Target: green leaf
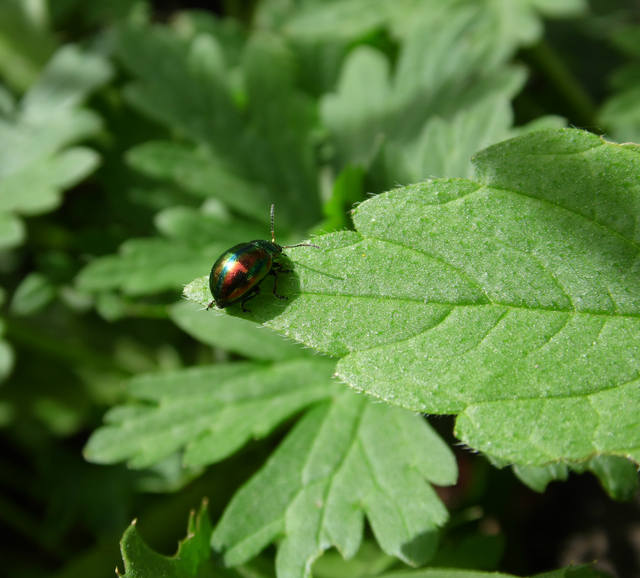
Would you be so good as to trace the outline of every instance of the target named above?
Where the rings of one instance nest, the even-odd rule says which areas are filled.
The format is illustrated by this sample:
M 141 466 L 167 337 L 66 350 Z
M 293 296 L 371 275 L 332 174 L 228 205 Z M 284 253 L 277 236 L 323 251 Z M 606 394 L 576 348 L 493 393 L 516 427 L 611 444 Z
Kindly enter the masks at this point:
M 277 200 L 279 217 L 286 223 L 296 225 L 296 230 L 300 231 L 315 223 L 320 213 L 320 205 L 317 193 L 316 156 L 314 132 L 317 126 L 315 102 L 296 88 L 296 61 L 293 53 L 279 37 L 258 33 L 248 42 L 242 61 L 249 102 L 250 122 L 247 133 L 248 147 L 244 155 L 249 157 L 254 173 L 261 180 L 269 184 L 270 191 L 279 193 Z
M 208 271 L 219 255 L 234 244 L 268 236 L 267 211 L 262 214 L 266 224 L 262 227 L 223 215 L 208 214 L 199 210 L 183 207 L 173 207 L 159 213 L 156 217 L 156 226 L 165 236 L 129 240 L 122 244 L 118 254 L 95 259 L 80 272 L 76 279 L 79 289 L 90 292 L 120 290 L 127 295 L 136 296 L 147 295 L 167 290 L 176 290 L 203 271 Z
M 382 550 L 411 564 L 421 564 L 431 556 L 436 546 L 437 529 L 447 518 L 446 510 L 427 481 L 441 485 L 454 484 L 457 475 L 455 461 L 450 451 L 422 418 L 400 409 L 374 403 L 347 390 L 329 402 L 318 405 L 306 414 L 264 466 L 233 498 L 212 536 L 213 548 L 224 551 L 225 563 L 235 565 L 249 559 L 281 535 L 275 564 L 278 576 L 308 576 L 312 562 L 325 550 L 334 545 L 346 559 L 353 556 L 360 546 L 365 513 Z
M 0 338 L 0 382 L 4 380 L 10 374 L 14 364 L 14 355 L 13 350 L 8 342 Z
M 24 278 L 13 294 L 10 310 L 13 315 L 30 315 L 44 307 L 55 297 L 55 289 L 47 277 L 37 272 L 33 272 Z
M 79 108 L 79 104 L 93 91 L 108 81 L 111 75 L 111 68 L 103 58 L 84 52 L 73 46 L 66 46 L 57 51 L 37 81 L 28 91 L 11 117 L 0 118 L 0 149 L 4 152 L 0 158 L 0 210 L 2 225 L 0 232 L 0 243 L 6 246 L 15 246 L 24 239 L 23 226 L 12 213 L 31 215 L 50 211 L 60 205 L 62 191 L 78 183 L 98 166 L 98 156 L 94 151 L 81 147 L 62 150 L 71 143 L 94 134 L 101 128 L 100 119 L 93 113 Z
M 308 2 L 301 10 L 298 4 L 290 3 L 291 11 L 288 15 L 280 3 L 275 3 L 270 16 L 267 8 L 262 8 L 261 19 L 266 20 L 284 20 L 284 31 L 292 36 L 309 41 L 344 39 L 352 39 L 360 37 L 371 31 L 386 25 L 390 27 L 396 36 L 402 37 L 416 25 L 416 21 L 434 14 L 443 18 L 443 22 L 458 10 L 472 8 L 477 10 L 476 18 L 484 21 L 483 25 L 494 34 L 485 34 L 486 39 L 511 51 L 514 45 L 520 43 L 532 43 L 541 35 L 542 29 L 539 12 L 555 17 L 570 16 L 585 10 L 587 4 L 581 0 L 567 0 L 552 2 L 548 0 L 528 0 L 506 3 L 468 1 L 464 2 L 442 2 L 438 0 L 396 0 L 390 3 L 383 0 L 344 0 L 337 2 Z
M 560 460 L 583 461 L 598 455 L 618 455 L 640 463 L 640 432 L 637 409 L 640 401 L 638 341 L 640 337 L 638 267 L 640 153 L 636 148 L 610 144 L 589 133 L 575 130 L 546 130 L 513 139 L 480 152 L 475 161 L 479 181 L 437 180 L 402 188 L 361 203 L 353 213 L 357 231 L 336 233 L 313 239 L 323 250 L 288 249 L 296 270 L 278 286 L 290 300 L 277 302 L 266 295 L 254 299 L 253 313 L 245 315 L 325 353 L 338 357 L 337 375 L 356 389 L 418 412 L 459 414 L 455 432 L 465 443 L 508 463 L 541 465 Z M 237 306 L 226 310 L 237 315 Z
M 106 83 L 112 77 L 112 70 L 110 65 L 103 57 L 86 52 L 82 52 L 76 47 L 68 44 L 57 51 L 35 83 L 30 88 L 20 104 L 22 119 L 26 122 L 36 124 L 47 123 L 52 116 L 78 107 L 87 96 Z
M 615 456 L 599 456 L 587 462 L 587 469 L 591 471 L 597 476 L 607 493 L 614 499 L 622 501 L 630 501 L 637 494 L 640 483 L 638 476 L 638 470 L 636 466 L 628 460 Z
M 615 138 L 620 142 L 640 142 L 640 87 L 636 83 L 622 90 L 606 101 L 601 111 L 600 120 L 604 125 L 610 128 Z
M 166 27 L 138 27 L 129 26 L 118 29 L 116 48 L 118 56 L 122 63 L 137 79 L 127 89 L 125 94 L 130 103 L 153 119 L 172 127 L 197 142 L 210 143 L 213 147 L 222 140 L 241 131 L 242 121 L 233 99 L 225 72 L 224 56 L 216 39 L 209 35 L 199 35 L 191 42 L 185 41 Z M 157 66 L 157 62 L 164 62 L 162 67 Z
M 446 536 L 450 539 L 443 541 L 430 565 L 436 567 L 478 570 L 493 570 L 499 566 L 504 554 L 505 546 L 505 534 L 491 534 L 479 533 L 475 529 L 459 537 Z M 452 523 L 449 528 L 456 525 Z
M 397 563 L 397 559 L 381 551 L 373 540 L 364 540 L 357 553 L 347 561 L 334 549 L 326 551 L 322 556 L 317 559 L 312 568 L 312 577 L 317 578 L 351 578 L 376 576 Z
M 640 143 L 640 53 L 637 40 L 640 29 L 638 25 L 619 25 L 612 28 L 611 41 L 630 57 L 629 61 L 615 72 L 612 79 L 612 83 L 617 90 L 604 104 L 600 112 L 599 120 L 611 133 L 614 138 L 620 142 L 630 141 Z
M 382 186 L 421 179 L 427 176 L 471 176 L 470 158 L 473 153 L 508 136 L 512 118 L 509 101 L 523 84 L 524 76 L 521 70 L 502 65 L 504 45 L 493 45 L 493 35 L 487 33 L 487 10 L 461 2 L 455 9 L 429 11 L 417 16 L 401 48 L 394 77 L 390 77 L 390 65 L 385 56 L 369 47 L 356 48 L 346 59 L 336 93 L 324 96 L 321 107 L 322 118 L 330 131 L 338 160 L 368 166 L 382 150 L 385 175 L 379 177 Z
M 604 455 L 593 458 L 583 463 L 572 464 L 558 463 L 542 466 L 514 466 L 514 473 L 527 485 L 536 491 L 543 492 L 551 481 L 558 480 L 566 481 L 570 469 L 578 473 L 589 471 L 596 475 L 604 488 L 611 498 L 623 501 L 632 499 L 638 489 L 639 484 L 636 466 L 629 460 L 615 456 L 608 456 Z
M 54 156 L 36 161 L 24 169 L 7 176 L 0 181 L 0 211 L 6 212 L 11 211 L 27 215 L 31 215 L 50 211 L 58 207 L 61 201 L 61 190 L 75 185 L 93 171 L 98 165 L 98 155 L 93 151 L 86 148 L 76 147 L 59 153 Z
M 2 337 L 5 331 L 5 324 L 4 319 L 0 316 L 0 382 L 2 382 L 10 373 L 13 367 L 14 359 L 13 349 L 11 347 Z M 11 418 L 11 406 L 7 405 L 7 407 L 2 409 L 3 414 L 3 419 L 10 420 Z M 0 286 L 0 306 L 5 302 L 5 294 L 3 288 Z
M 426 122 L 421 133 L 412 145 L 391 143 L 387 155 L 388 172 L 404 175 L 399 182 L 415 182 L 427 177 L 473 177 L 473 169 L 471 159 L 473 154 L 486 147 L 512 135 L 511 127 L 513 118 L 510 102 L 513 91 L 509 90 L 491 95 L 478 103 L 463 109 L 448 120 L 435 116 Z
M 81 271 L 76 279 L 77 285 L 81 290 L 92 292 L 119 289 L 128 295 L 137 296 L 151 294 L 166 290 L 177 289 L 195 274 L 210 267 L 214 258 L 227 248 L 227 244 L 220 243 L 198 248 L 182 243 L 177 243 L 161 238 L 127 240 L 121 247 L 118 255 L 111 255 L 96 259 Z
M 331 196 L 324 205 L 323 210 L 326 218 L 315 228 L 315 233 L 323 233 L 346 228 L 352 228 L 352 224 L 350 219 L 349 214 L 353 206 L 365 199 L 364 183 L 365 173 L 362 168 L 353 166 L 347 166 L 341 172 L 335 180 Z
M 25 237 L 25 228 L 23 223 L 20 219 L 9 213 L 0 213 L 0 250 L 4 250 L 12 248 L 21 244 Z
M 565 463 L 555 463 L 542 466 L 529 466 L 523 465 L 514 466 L 514 472 L 519 479 L 530 488 L 538 492 L 544 492 L 549 483 L 556 480 L 561 481 L 567 481 L 569 473 L 569 466 Z
M 38 9 L 37 3 L 21 2 L 17 0 L 5 0 L 0 5 L 0 74 L 14 88 L 20 91 L 24 90 L 31 85 L 51 54 L 55 50 L 56 40 L 54 36 L 47 26 L 46 10 Z
M 305 351 L 299 345 L 284 339 L 277 333 L 267 328 L 258 326 L 247 320 L 220 314 L 213 310 L 203 315 L 202 308 L 191 303 L 185 302 L 173 305 L 169 310 L 170 317 L 182 330 L 202 342 L 255 360 L 283 360 L 304 355 Z
M 113 408 L 105 417 L 107 424 L 94 432 L 85 448 L 85 458 L 96 463 L 113 463 L 127 459 L 130 467 L 143 468 L 153 464 L 184 448 L 184 465 L 198 466 L 216 462 L 235 452 L 250 439 L 264 437 L 287 418 L 314 402 L 332 395 L 339 386 L 330 380 L 334 362 L 320 358 L 304 358 L 265 364 L 247 362 L 198 367 L 161 374 L 143 375 L 130 380 L 127 393 L 137 402 Z
M 314 103 L 296 88 L 296 71 L 294 55 L 280 39 L 264 34 L 254 35 L 244 48 L 239 71 L 229 69 L 218 41 L 204 32 L 186 40 L 166 28 L 121 28 L 118 38 L 118 52 L 121 60 L 133 73 L 137 79 L 125 93 L 129 101 L 139 110 L 208 149 L 202 158 L 213 159 L 211 169 L 205 172 L 201 166 L 189 179 L 184 177 L 196 160 L 189 153 L 172 162 L 171 172 L 200 190 L 204 189 L 228 202 L 234 191 L 215 191 L 229 181 L 243 196 L 231 200 L 229 205 L 255 217 L 263 209 L 266 194 L 279 208 L 279 217 L 286 227 L 303 231 L 317 220 L 320 210 L 317 193 L 314 136 L 316 119 Z M 237 94 L 229 79 L 241 73 L 243 92 Z M 157 61 L 165 64 L 160 68 L 156 66 Z
M 163 556 L 152 550 L 142 539 L 137 529 L 135 520 L 125 532 L 121 540 L 120 545 L 125 570 L 123 574 L 117 573 L 124 578 L 156 578 L 161 576 L 167 578 L 214 577 L 213 565 L 210 561 L 211 553 L 209 542 L 212 529 L 207 512 L 207 502 L 205 499 L 198 513 L 191 511 L 189 518 L 186 538 L 181 541 L 176 554 L 172 557 Z
M 468 570 L 441 568 L 431 568 L 427 569 L 410 571 L 400 571 L 381 574 L 378 578 L 514 578 L 513 575 L 509 575 L 495 572 L 484 572 L 472 570 Z M 572 566 L 555 570 L 548 572 L 537 574 L 530 578 L 605 578 L 609 575 L 588 565 L 581 566 Z
M 149 141 L 129 151 L 127 159 L 133 167 L 152 177 L 168 180 L 188 191 L 203 197 L 216 197 L 238 212 L 254 218 L 263 219 L 270 200 L 268 191 L 262 184 L 248 182 L 245 178 L 235 174 L 219 159 L 204 150 L 196 150 L 188 146 L 168 141 Z

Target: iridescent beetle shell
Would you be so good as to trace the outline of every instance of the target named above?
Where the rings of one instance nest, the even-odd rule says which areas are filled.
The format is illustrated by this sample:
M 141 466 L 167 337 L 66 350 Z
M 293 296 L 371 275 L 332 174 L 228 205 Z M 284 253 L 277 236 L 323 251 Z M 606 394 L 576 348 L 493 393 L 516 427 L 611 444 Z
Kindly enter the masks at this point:
M 282 252 L 282 247 L 274 243 L 264 240 L 256 240 L 236 245 L 224 252 L 213 265 L 209 279 L 210 291 L 218 308 L 224 308 L 248 295 L 269 273 L 272 268 L 274 257 Z
M 273 294 L 280 299 L 287 298 L 277 294 L 277 272 L 288 272 L 274 259 L 282 253 L 284 248 L 303 246 L 319 247 L 309 243 L 302 243 L 283 247 L 275 242 L 274 225 L 274 205 L 271 205 L 271 241 L 263 240 L 256 240 L 236 245 L 227 250 L 217 259 L 212 268 L 209 278 L 209 286 L 213 299 L 208 308 L 215 303 L 218 308 L 223 308 L 236 302 L 240 301 L 243 312 L 249 310 L 244 307 L 246 302 L 259 293 L 259 285 L 266 276 L 270 274 L 274 276 Z

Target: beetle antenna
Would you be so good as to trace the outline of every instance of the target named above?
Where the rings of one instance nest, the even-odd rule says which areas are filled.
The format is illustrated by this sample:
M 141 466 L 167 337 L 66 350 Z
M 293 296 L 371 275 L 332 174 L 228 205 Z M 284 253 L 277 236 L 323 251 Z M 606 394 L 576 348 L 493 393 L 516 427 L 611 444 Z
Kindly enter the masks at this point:
M 282 247 L 283 249 L 297 247 L 304 246 L 309 247 L 313 247 L 319 249 L 320 249 L 320 247 L 314 244 L 308 243 L 300 243 L 294 245 L 284 246 Z
M 272 202 L 270 209 L 270 215 L 271 231 L 272 243 L 275 243 L 274 221 L 274 219 L 275 206 Z

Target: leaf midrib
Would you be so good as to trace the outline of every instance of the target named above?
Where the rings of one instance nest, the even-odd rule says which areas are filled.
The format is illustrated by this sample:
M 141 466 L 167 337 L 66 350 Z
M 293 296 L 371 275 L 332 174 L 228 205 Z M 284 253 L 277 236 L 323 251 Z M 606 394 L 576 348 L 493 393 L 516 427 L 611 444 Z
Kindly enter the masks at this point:
M 308 295 L 331 298 L 341 297 L 355 299 L 367 299 L 385 301 L 392 300 L 404 302 L 419 303 L 426 305 L 439 305 L 453 308 L 460 307 L 502 307 L 515 310 L 522 310 L 535 312 L 568 313 L 579 315 L 601 316 L 611 318 L 640 318 L 640 313 L 622 313 L 571 309 L 569 308 L 533 307 L 521 305 L 517 305 L 495 301 L 485 302 L 455 302 L 433 301 L 426 301 L 422 299 L 405 296 L 385 296 L 378 294 L 353 294 L 322 291 L 315 291 L 303 290 L 296 295 L 304 296 Z

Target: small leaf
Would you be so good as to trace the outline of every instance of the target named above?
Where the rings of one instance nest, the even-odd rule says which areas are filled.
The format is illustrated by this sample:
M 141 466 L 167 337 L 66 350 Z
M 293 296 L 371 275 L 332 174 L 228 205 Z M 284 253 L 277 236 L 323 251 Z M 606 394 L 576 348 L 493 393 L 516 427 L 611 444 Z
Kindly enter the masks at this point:
M 362 168 L 353 166 L 347 166 L 340 173 L 334 182 L 332 194 L 323 207 L 325 218 L 315 229 L 317 234 L 353 227 L 349 215 L 351 210 L 356 204 L 365 200 L 364 181 L 365 173 Z
M 168 180 L 190 192 L 202 197 L 216 197 L 238 212 L 254 218 L 263 219 L 270 200 L 268 192 L 264 185 L 250 182 L 227 167 L 218 159 L 204 151 L 197 151 L 190 147 L 172 142 L 150 141 L 136 147 L 128 152 L 127 159 L 133 167 L 150 176 Z
M 13 294 L 10 309 L 13 314 L 18 315 L 30 315 L 44 307 L 55 297 L 55 289 L 47 277 L 34 271 L 24 278 Z
M 4 250 L 9 249 L 21 244 L 25 237 L 25 228 L 22 221 L 10 213 L 0 213 L 0 250 Z
M 117 574 L 125 578 L 157 578 L 161 576 L 166 578 L 215 577 L 213 565 L 210 561 L 211 553 L 209 542 L 212 529 L 207 512 L 207 503 L 205 499 L 197 515 L 193 510 L 190 514 L 186 538 L 181 541 L 176 554 L 172 557 L 163 556 L 152 550 L 142 539 L 137 529 L 135 520 L 125 532 L 121 540 L 120 545 L 125 570 L 123 574 Z
M 308 576 L 313 561 L 327 548 L 335 545 L 346 559 L 354 555 L 361 542 L 365 513 L 379 543 L 384 551 L 411 564 L 421 564 L 432 555 L 437 539 L 437 529 L 447 518 L 446 510 L 426 480 L 441 485 L 453 484 L 457 475 L 454 458 L 450 451 L 422 418 L 399 409 L 372 402 L 347 390 L 330 401 L 316 406 L 300 421 L 258 474 L 234 496 L 212 536 L 212 547 L 224 551 L 226 564 L 235 565 L 249 559 L 278 537 L 283 536 L 276 559 L 277 576 Z
M 66 46 L 56 52 L 37 81 L 28 91 L 11 116 L 0 118 L 0 148 L 3 152 L 0 159 L 0 245 L 15 246 L 24 239 L 22 223 L 9 213 L 28 215 L 39 214 L 57 208 L 61 201 L 62 191 L 75 185 L 98 166 L 98 156 L 94 151 L 80 147 L 62 150 L 71 143 L 96 133 L 101 127 L 99 118 L 93 113 L 79 108 L 79 104 L 94 90 L 109 80 L 111 73 L 110 65 L 101 57 L 84 52 L 73 46 Z
M 264 437 L 284 420 L 314 402 L 332 395 L 339 386 L 331 381 L 333 361 L 320 358 L 284 360 L 270 365 L 247 362 L 198 367 L 161 374 L 143 375 L 130 380 L 127 391 L 137 403 L 115 407 L 104 417 L 108 424 L 95 431 L 85 447 L 85 458 L 96 463 L 113 463 L 127 459 L 130 467 L 141 468 L 149 466 L 184 448 L 184 463 L 188 466 L 198 466 L 216 462 L 235 452 L 250 439 Z
M 155 237 L 129 240 L 122 244 L 118 254 L 97 258 L 81 271 L 76 279 L 78 287 L 88 292 L 119 290 L 130 296 L 148 295 L 162 291 L 179 289 L 196 275 L 209 270 L 217 258 L 228 248 L 238 243 L 268 236 L 268 225 L 266 221 L 263 227 L 225 216 L 211 215 L 192 208 L 182 207 L 173 207 L 160 212 L 156 217 L 156 226 L 169 238 Z M 268 214 L 265 206 L 262 217 L 266 220 Z
M 206 149 L 205 158 L 212 158 L 213 169 L 186 176 L 180 168 L 180 178 L 195 188 L 209 190 L 246 214 L 257 216 L 260 210 L 267 210 L 265 196 L 278 207 L 279 221 L 287 229 L 303 231 L 317 221 L 320 209 L 317 193 L 314 133 L 316 121 L 314 102 L 297 88 L 293 53 L 280 39 L 264 34 L 254 35 L 244 48 L 239 68 L 245 92 L 235 95 L 229 80 L 232 76 L 218 41 L 208 34 L 200 34 L 192 39 L 180 38 L 168 29 L 157 27 L 144 28 L 124 27 L 118 33 L 118 52 L 123 64 L 133 72 L 137 79 L 125 93 L 130 103 L 143 112 Z M 214 186 L 230 183 L 230 190 L 215 191 Z M 235 187 L 242 196 L 231 199 Z M 193 158 L 182 158 L 180 162 L 193 162 Z M 163 62 L 163 67 L 157 67 L 156 62 Z
M 221 254 L 228 247 L 227 243 L 216 243 L 196 248 L 186 243 L 181 243 L 161 238 L 150 238 L 146 239 L 135 239 L 125 242 L 120 248 L 120 254 L 97 258 L 81 271 L 75 280 L 80 289 L 91 292 L 118 289 L 129 295 L 145 295 L 178 288 L 194 275 L 210 268 L 217 255 Z
M 112 77 L 112 70 L 110 64 L 102 57 L 85 52 L 72 45 L 67 45 L 58 50 L 36 82 L 29 90 L 20 104 L 22 120 L 31 124 L 39 124 L 48 122 L 49 118 L 66 110 L 76 108 L 92 92 L 107 82 Z
M 609 99 L 602 108 L 600 116 L 600 120 L 603 124 L 611 129 L 615 138 L 620 142 L 640 142 L 640 87 L 636 84 L 631 84 L 626 88 L 621 90 Z
M 512 117 L 509 101 L 524 83 L 523 70 L 494 65 L 505 58 L 504 45 L 494 45 L 485 28 L 491 19 L 485 9 L 467 4 L 459 4 L 455 8 L 417 12 L 401 47 L 394 76 L 390 76 L 390 64 L 382 53 L 365 46 L 355 49 L 345 61 L 336 92 L 323 97 L 321 109 L 323 119 L 331 134 L 338 161 L 369 166 L 382 150 L 383 172 L 375 171 L 378 187 L 392 186 L 396 183 L 419 180 L 429 176 L 471 176 L 470 156 L 484 147 L 509 136 Z M 468 41 L 471 35 L 477 42 Z

